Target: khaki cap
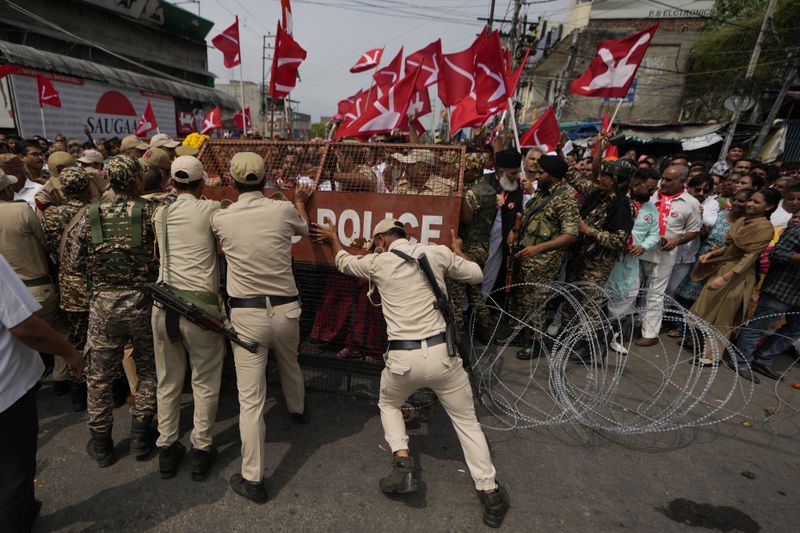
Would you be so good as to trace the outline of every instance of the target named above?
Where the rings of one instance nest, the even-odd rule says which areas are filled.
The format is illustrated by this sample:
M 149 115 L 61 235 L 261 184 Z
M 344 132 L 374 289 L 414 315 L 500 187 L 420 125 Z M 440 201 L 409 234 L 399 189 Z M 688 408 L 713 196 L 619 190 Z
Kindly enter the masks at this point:
M 170 173 L 173 180 L 182 183 L 190 183 L 204 179 L 207 175 L 203 168 L 202 164 L 197 158 L 187 155 L 176 157 L 172 163 Z
M 20 167 L 24 167 L 24 162 L 18 155 L 10 153 L 0 154 L 0 167 L 4 170 L 14 169 Z
M 77 165 L 73 157 L 68 152 L 58 151 L 50 155 L 47 160 L 47 164 L 54 186 L 60 188 L 57 178 L 59 177 L 58 167 L 73 167 Z
M 263 179 L 265 172 L 265 165 L 264 158 L 258 154 L 251 152 L 239 152 L 232 157 L 230 163 L 230 173 L 234 180 L 240 183 L 247 184 L 254 184 L 259 182 Z
M 394 218 L 385 218 L 377 223 L 374 229 L 373 234 L 373 238 L 381 234 L 385 233 L 394 228 L 403 229 L 405 232 L 405 227 L 403 223 L 398 220 Z
M 91 149 L 87 150 L 84 150 L 81 155 L 77 160 L 82 163 L 93 164 L 103 163 L 104 159 L 102 154 L 96 150 Z
M 15 185 L 18 181 L 15 176 L 6 174 L 1 168 L 0 170 L 0 191 L 11 185 Z
M 134 148 L 142 150 L 147 150 L 151 147 L 136 135 L 129 135 L 124 138 L 121 142 L 120 151 L 123 151 Z
M 199 153 L 199 149 L 193 146 L 186 145 L 182 145 L 175 148 L 175 153 L 179 156 L 195 156 Z
M 405 164 L 426 163 L 430 165 L 435 165 L 435 159 L 433 154 L 430 150 L 422 149 L 413 149 L 408 152 L 408 155 L 404 155 L 400 152 L 392 154 L 393 158 Z
M 145 153 L 143 157 L 139 159 L 143 166 L 149 166 L 158 168 L 164 170 L 170 170 L 170 158 L 166 151 L 165 151 L 160 148 L 150 148 Z
M 178 147 L 181 143 L 174 140 L 166 134 L 161 134 L 159 133 L 151 138 L 149 146 L 151 148 L 159 148 L 163 147 L 170 148 L 174 148 Z

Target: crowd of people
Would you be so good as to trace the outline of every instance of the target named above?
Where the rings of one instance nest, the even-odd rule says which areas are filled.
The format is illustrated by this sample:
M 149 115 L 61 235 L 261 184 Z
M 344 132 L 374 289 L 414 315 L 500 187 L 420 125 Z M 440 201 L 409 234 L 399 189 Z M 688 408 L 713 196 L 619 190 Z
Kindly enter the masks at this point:
M 116 461 L 112 431 L 119 390 L 130 389 L 130 454 L 143 461 L 157 451 L 162 478 L 174 477 L 187 451 L 179 436 L 180 397 L 188 365 L 191 370 L 194 415 L 190 454 L 192 480 L 206 480 L 217 456 L 212 433 L 226 348 L 223 337 L 152 301 L 143 288 L 156 281 L 179 297 L 232 326 L 239 335 L 259 344 L 254 352 L 233 344 L 240 411 L 242 469 L 230 480 L 234 492 L 260 504 L 268 500 L 264 483 L 266 368 L 269 349 L 276 358 L 287 410 L 299 424 L 310 420 L 298 358 L 301 309 L 291 256 L 293 237 L 311 234 L 316 246 L 332 245 L 339 274 L 358 278 L 344 288 L 326 287 L 310 336 L 323 341 L 359 333 L 338 315 L 351 314 L 370 327 L 367 352 L 385 356 L 379 405 L 386 436 L 394 454 L 392 473 L 379 484 L 385 493 L 413 492 L 417 486 L 399 406 L 415 388 L 428 385 L 437 392 L 456 428 L 489 525 L 499 526 L 509 505 L 507 492 L 497 483 L 485 439 L 476 420 L 466 375 L 445 350 L 445 321 L 426 298 L 430 290 L 414 266 L 425 252 L 452 301 L 457 327 L 480 342 L 518 347 L 517 359 L 546 357 L 558 332 L 593 323 L 608 349 L 627 354 L 626 331 L 632 331 L 636 307 L 644 307 L 637 346 L 644 349 L 674 337 L 685 345 L 692 336 L 684 324 L 663 323 L 666 306 L 681 304 L 738 347 L 726 355 L 712 339 L 699 346 L 696 366 L 717 366 L 723 359 L 744 378 L 758 383 L 757 374 L 781 380 L 771 362 L 800 336 L 800 183 L 797 171 L 744 158 L 743 147 L 735 145 L 713 166 L 678 153 L 656 158 L 630 150 L 621 157 L 608 157 L 609 137 L 602 131 L 585 157 L 535 147 L 523 153 L 507 146 L 503 137 L 469 146 L 462 162 L 458 150 L 392 149 L 393 138 L 378 147 L 348 143 L 271 149 L 267 156 L 242 151 L 225 160 L 225 179 L 237 190 L 238 200 L 227 206 L 203 196 L 204 187 L 220 183 L 196 157 L 198 150 L 160 134 L 147 141 L 131 135 L 118 142 L 0 138 L 0 268 L 4 288 L 0 312 L 0 417 L 26 435 L 24 443 L 9 435 L 0 439 L 4 464 L 0 502 L 2 531 L 28 530 L 37 510 L 32 481 L 35 472 L 36 390 L 49 362 L 55 394 L 69 394 L 74 411 L 87 409 L 91 458 L 103 469 Z M 421 246 L 409 240 L 404 224 L 393 219 L 380 221 L 354 256 L 340 244 L 336 229 L 311 223 L 306 206 L 315 190 L 461 197 L 460 226 L 453 229 L 450 246 Z M 571 304 L 554 307 L 545 285 L 558 280 L 581 286 L 586 295 L 582 310 Z M 589 334 L 576 345 L 572 359 L 583 362 L 606 355 Z M 502 306 L 514 317 L 502 336 L 493 325 Z M 443 363 L 435 372 L 420 362 L 431 352 Z M 264 192 L 266 188 L 294 188 L 292 199 Z M 602 329 L 598 309 L 614 318 L 610 330 Z M 374 285 L 380 293 L 382 310 L 370 304 Z

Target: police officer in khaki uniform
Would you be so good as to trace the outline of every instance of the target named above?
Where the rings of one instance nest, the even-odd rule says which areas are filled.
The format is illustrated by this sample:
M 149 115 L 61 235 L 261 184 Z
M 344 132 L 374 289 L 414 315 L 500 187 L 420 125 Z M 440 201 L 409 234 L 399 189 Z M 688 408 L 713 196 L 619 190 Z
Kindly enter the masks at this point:
M 158 386 L 157 391 L 159 467 L 163 479 L 174 477 L 185 449 L 179 440 L 180 399 L 186 373 L 187 352 L 192 373 L 192 390 L 194 401 L 194 422 L 191 438 L 192 479 L 199 481 L 206 479 L 218 452 L 213 446 L 211 431 L 217 411 L 222 365 L 225 353 L 224 338 L 219 334 L 203 329 L 155 304 L 152 313 L 152 325 Z M 154 230 L 159 248 L 160 266 L 159 281 L 185 299 L 221 319 L 225 314 L 219 292 L 219 274 L 216 244 L 211 228 L 211 217 L 220 207 L 220 202 L 198 199 L 205 174 L 201 162 L 192 156 L 180 156 L 171 164 L 171 180 L 178 194 L 174 204 L 157 208 L 153 215 Z
M 286 201 L 265 198 L 262 192 L 264 182 L 265 166 L 263 156 L 250 152 L 241 152 L 231 159 L 230 172 L 239 193 L 238 201 L 226 209 L 217 211 L 211 216 L 211 225 L 227 259 L 227 290 L 229 298 L 231 324 L 242 337 L 261 344 L 256 355 L 237 345 L 233 347 L 240 407 L 240 430 L 243 456 L 241 473 L 231 477 L 231 486 L 235 492 L 258 503 L 264 503 L 268 499 L 263 481 L 265 445 L 264 407 L 266 396 L 266 375 L 267 352 L 271 344 L 276 356 L 283 392 L 289 412 L 299 421 L 305 423 L 308 419 L 304 398 L 304 384 L 297 358 L 301 309 L 292 271 L 291 256 L 292 237 L 308 234 L 308 217 L 304 204 L 312 194 L 309 187 L 296 188 L 294 206 Z
M 383 493 L 409 493 L 417 490 L 417 482 L 414 476 L 414 459 L 409 455 L 408 438 L 400 407 L 414 391 L 422 387 L 429 387 L 435 392 L 451 419 L 463 449 L 466 462 L 485 510 L 483 520 L 490 527 L 499 527 L 509 506 L 508 493 L 497 484 L 488 446 L 476 417 L 471 389 L 461 359 L 449 357 L 445 340 L 446 325 L 441 313 L 434 305 L 434 295 L 419 266 L 394 252 L 417 259 L 423 252 L 427 257 L 440 287 L 444 287 L 445 276 L 470 284 L 479 284 L 483 278 L 480 267 L 463 256 L 460 240 L 453 235 L 452 251 L 445 246 L 413 244 L 407 240 L 403 224 L 395 219 L 383 219 L 374 228 L 373 247 L 384 252 L 359 257 L 351 255 L 342 248 L 335 227 L 314 225 L 313 234 L 315 239 L 328 241 L 332 246 L 337 268 L 343 273 L 370 280 L 379 289 L 388 333 L 389 347 L 384 357 L 385 367 L 381 376 L 379 406 L 386 439 L 394 454 L 393 470 L 390 476 L 379 481 Z
M 58 206 L 66 202 L 66 197 L 63 191 L 59 178 L 60 174 L 64 169 L 77 166 L 77 163 L 69 153 L 61 151 L 57 151 L 50 155 L 48 159 L 48 166 L 50 173 L 50 177 L 44 185 L 35 195 L 36 212 L 41 218 L 46 209 L 51 206 Z

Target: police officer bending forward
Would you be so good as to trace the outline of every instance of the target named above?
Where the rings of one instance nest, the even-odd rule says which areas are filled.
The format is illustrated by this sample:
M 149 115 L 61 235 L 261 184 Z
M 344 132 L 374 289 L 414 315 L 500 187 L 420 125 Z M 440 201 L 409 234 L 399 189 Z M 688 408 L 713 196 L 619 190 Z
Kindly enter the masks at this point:
M 402 223 L 394 219 L 384 219 L 375 226 L 373 244 L 376 250 L 386 251 L 359 257 L 344 252 L 334 227 L 313 225 L 312 234 L 316 240 L 327 240 L 332 247 L 337 267 L 341 272 L 370 280 L 380 291 L 389 342 L 381 378 L 379 406 L 386 439 L 394 454 L 393 470 L 389 477 L 380 480 L 380 488 L 385 493 L 409 493 L 417 490 L 413 458 L 409 456 L 408 441 L 400 405 L 420 387 L 429 387 L 435 392 L 451 419 L 463 449 L 466 462 L 485 510 L 482 520 L 491 527 L 499 527 L 509 506 L 509 499 L 506 491 L 496 483 L 488 445 L 477 420 L 468 378 L 460 359 L 449 357 L 445 341 L 445 322 L 440 311 L 433 306 L 433 292 L 418 266 L 393 252 L 399 252 L 417 259 L 423 252 L 428 259 L 440 287 L 444 287 L 445 276 L 461 282 L 478 285 L 482 280 L 481 268 L 476 264 L 465 259 L 461 250 L 461 241 L 454 237 L 452 250 L 440 245 L 422 245 L 409 242 Z

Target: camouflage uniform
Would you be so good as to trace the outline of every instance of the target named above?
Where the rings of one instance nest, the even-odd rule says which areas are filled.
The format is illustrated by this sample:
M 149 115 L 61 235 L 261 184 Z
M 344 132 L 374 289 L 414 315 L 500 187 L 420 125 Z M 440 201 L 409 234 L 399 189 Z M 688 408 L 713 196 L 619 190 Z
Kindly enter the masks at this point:
M 537 245 L 551 240 L 561 235 L 578 235 L 579 221 L 579 213 L 575 190 L 568 183 L 553 184 L 547 192 L 539 191 L 528 203 L 524 213 L 519 236 L 520 244 L 524 247 Z M 512 314 L 521 320 L 527 315 L 526 323 L 540 332 L 543 330 L 546 314 L 543 308 L 550 294 L 535 285 L 524 285 L 515 288 L 510 309 Z M 546 284 L 556 280 L 566 255 L 566 249 L 557 249 L 536 255 L 519 263 L 519 282 L 526 284 Z
M 138 380 L 135 392 L 135 402 L 130 411 L 135 422 L 150 422 L 155 414 L 156 398 L 156 377 L 151 322 L 152 303 L 145 297 L 139 287 L 157 279 L 158 262 L 152 253 L 154 246 L 153 228 L 148 222 L 152 218 L 153 204 L 126 194 L 118 194 L 111 203 L 92 203 L 78 222 L 70 251 L 70 259 L 77 270 L 85 272 L 93 290 L 89 306 L 89 324 L 86 354 L 86 375 L 89 388 L 88 404 L 89 428 L 94 432 L 103 433 L 110 432 L 113 422 L 112 380 L 123 356 L 123 347 L 129 340 L 133 344 Z M 141 168 L 136 160 L 127 156 L 116 156 L 108 162 L 107 167 L 112 187 L 116 190 L 130 190 L 134 182 L 141 179 Z

